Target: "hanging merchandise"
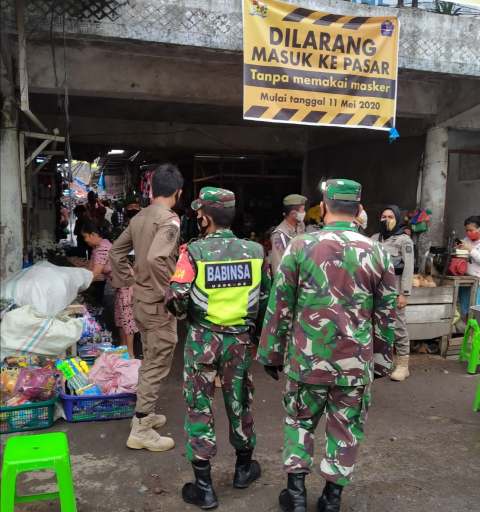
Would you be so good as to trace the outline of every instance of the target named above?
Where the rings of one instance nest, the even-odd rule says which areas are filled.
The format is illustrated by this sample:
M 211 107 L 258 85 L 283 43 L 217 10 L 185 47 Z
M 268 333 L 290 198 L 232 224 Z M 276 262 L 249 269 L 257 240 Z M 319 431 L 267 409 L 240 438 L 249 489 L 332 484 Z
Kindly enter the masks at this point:
M 153 199 L 152 190 L 152 179 L 154 171 L 150 170 L 145 172 L 141 178 L 140 185 L 140 190 L 142 197 L 145 201 L 150 201 Z
M 419 208 L 413 212 L 409 213 L 409 223 L 414 233 L 420 233 L 428 231 L 431 219 L 432 213 L 429 209 Z
M 98 184 L 97 185 L 99 194 L 101 194 L 105 193 L 106 186 L 105 185 L 105 178 L 103 170 L 98 180 Z

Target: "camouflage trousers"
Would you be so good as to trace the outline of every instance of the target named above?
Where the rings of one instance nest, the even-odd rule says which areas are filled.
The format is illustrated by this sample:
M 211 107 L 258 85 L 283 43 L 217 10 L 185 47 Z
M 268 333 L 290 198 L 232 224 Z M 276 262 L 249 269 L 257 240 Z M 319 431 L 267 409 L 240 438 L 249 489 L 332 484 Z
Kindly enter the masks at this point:
M 229 422 L 229 440 L 233 447 L 238 450 L 255 448 L 256 440 L 251 405 L 253 398 L 253 384 L 250 368 L 252 360 L 249 334 L 231 334 L 214 332 L 198 326 L 191 326 L 187 335 L 184 356 L 184 396 L 187 407 L 185 422 L 185 429 L 187 437 L 186 456 L 191 461 L 199 459 L 208 460 L 216 455 L 216 440 L 212 405 L 215 389 L 215 375 L 219 376 L 221 383 L 226 412 Z
M 363 428 L 370 400 L 370 385 L 352 387 L 331 385 L 310 385 L 288 379 L 284 399 L 284 406 L 287 414 L 284 427 L 284 449 L 283 453 L 284 467 L 287 472 L 310 472 L 313 463 L 314 447 L 314 432 L 324 411 L 326 412 L 326 452 L 320 466 L 321 475 L 327 480 L 340 485 L 348 485 L 356 461 L 360 441 L 364 438 Z

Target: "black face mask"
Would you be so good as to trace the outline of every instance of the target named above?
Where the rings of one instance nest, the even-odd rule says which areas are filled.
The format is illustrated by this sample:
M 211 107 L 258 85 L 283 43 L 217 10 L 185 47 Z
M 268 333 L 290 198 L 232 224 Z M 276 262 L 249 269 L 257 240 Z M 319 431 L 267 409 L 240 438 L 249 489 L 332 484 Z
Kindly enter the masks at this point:
M 380 231 L 381 233 L 384 237 L 389 234 L 389 233 L 387 225 L 387 220 L 381 220 L 380 223 Z
M 210 225 L 210 221 L 208 217 L 200 217 L 197 221 L 197 223 L 200 235 L 203 237 L 205 236 L 208 229 Z M 206 221 L 206 226 L 203 226 L 202 222 L 203 220 L 204 218 Z

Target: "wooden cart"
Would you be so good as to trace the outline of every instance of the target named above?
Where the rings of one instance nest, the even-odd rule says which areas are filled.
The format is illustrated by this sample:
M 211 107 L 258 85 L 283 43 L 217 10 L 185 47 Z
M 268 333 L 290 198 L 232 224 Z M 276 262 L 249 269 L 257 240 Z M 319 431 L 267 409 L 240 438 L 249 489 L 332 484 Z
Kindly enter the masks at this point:
M 444 280 L 444 284 L 433 288 L 413 288 L 406 311 L 408 329 L 411 340 L 425 340 L 441 338 L 440 352 L 443 357 L 457 355 L 462 337 L 453 335 L 453 319 L 458 300 L 459 288 L 465 286 L 470 287 L 470 305 L 474 305 L 478 287 L 478 278 L 467 276 L 454 277 L 449 276 Z

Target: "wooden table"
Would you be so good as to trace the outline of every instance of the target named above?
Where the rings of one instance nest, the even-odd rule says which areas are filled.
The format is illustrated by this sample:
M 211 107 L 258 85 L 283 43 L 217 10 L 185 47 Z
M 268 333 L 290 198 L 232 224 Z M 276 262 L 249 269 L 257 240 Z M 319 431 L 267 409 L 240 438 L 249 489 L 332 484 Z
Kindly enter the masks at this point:
M 406 311 L 407 326 L 409 334 L 411 340 L 425 340 L 441 338 L 440 351 L 446 353 L 451 335 L 452 331 L 452 323 L 455 310 L 454 304 L 455 290 L 455 285 L 449 284 L 444 286 L 440 286 L 433 288 L 412 288 L 412 293 L 408 300 Z
M 413 288 L 406 311 L 407 324 L 410 340 L 425 340 L 441 338 L 440 349 L 441 356 L 453 355 L 458 351 L 462 337 L 452 335 L 453 323 L 460 287 L 470 287 L 470 304 L 474 306 L 478 287 L 478 279 L 470 276 L 446 276 L 444 284 L 433 288 Z

